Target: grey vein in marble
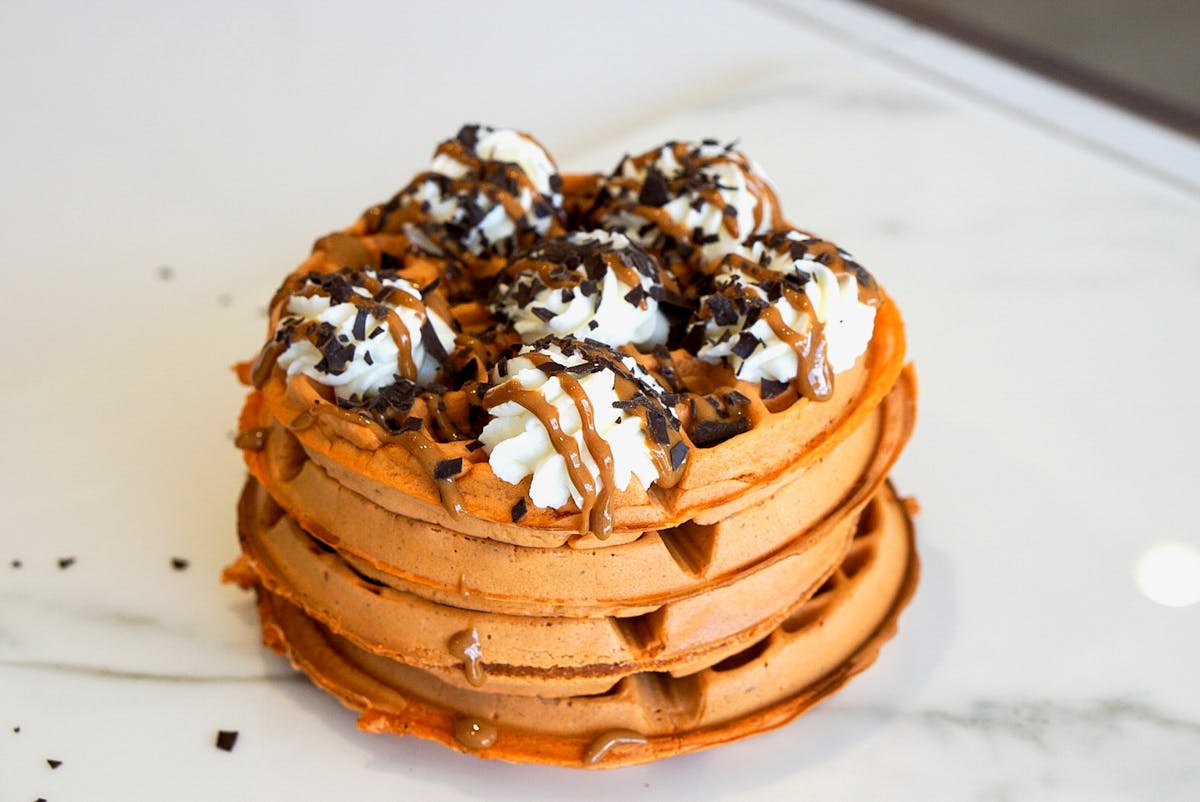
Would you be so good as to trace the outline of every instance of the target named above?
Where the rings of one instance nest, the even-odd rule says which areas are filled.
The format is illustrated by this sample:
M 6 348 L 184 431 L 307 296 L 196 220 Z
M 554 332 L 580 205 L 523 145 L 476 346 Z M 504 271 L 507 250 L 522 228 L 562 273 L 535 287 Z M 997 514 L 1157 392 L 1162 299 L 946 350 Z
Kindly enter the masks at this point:
M 300 682 L 307 681 L 304 676 L 295 672 L 245 675 L 229 674 L 225 675 L 219 674 L 207 675 L 125 670 L 106 667 L 48 661 L 26 661 L 0 660 L 0 669 L 6 668 L 37 671 L 54 674 L 105 679 L 192 684 L 206 684 Z

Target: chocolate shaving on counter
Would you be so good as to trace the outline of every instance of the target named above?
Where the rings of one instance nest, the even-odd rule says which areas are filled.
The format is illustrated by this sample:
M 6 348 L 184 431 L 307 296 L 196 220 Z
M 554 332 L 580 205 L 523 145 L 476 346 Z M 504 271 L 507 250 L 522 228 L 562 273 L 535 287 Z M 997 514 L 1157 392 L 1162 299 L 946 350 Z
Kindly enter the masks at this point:
M 46 762 L 52 770 L 56 769 L 62 765 L 62 761 L 55 759 L 46 759 Z
M 442 460 L 436 464 L 433 474 L 435 480 L 448 480 L 458 475 L 462 470 L 462 457 Z
M 186 570 L 189 566 L 189 562 L 186 558 L 174 557 L 171 560 L 171 565 L 174 570 L 179 571 Z
M 512 506 L 511 511 L 511 518 L 514 523 L 518 522 L 526 515 L 527 509 L 526 499 L 523 496 L 517 503 Z
M 76 561 L 75 557 L 71 556 L 58 559 L 57 563 L 60 570 L 64 570 L 72 566 Z
M 13 733 L 20 733 L 21 729 L 21 727 L 19 726 L 15 726 L 11 729 Z
M 694 444 L 701 447 L 710 447 L 749 430 L 751 422 L 746 418 L 738 418 L 726 421 L 698 421 L 693 427 L 689 434 Z
M 173 269 L 169 266 L 165 265 L 161 265 L 156 270 L 158 278 L 163 281 L 170 281 L 174 275 Z
M 13 569 L 20 569 L 24 563 L 19 559 L 12 559 L 9 566 Z
M 763 378 L 760 383 L 760 396 L 765 400 L 772 399 L 781 395 L 786 392 L 791 383 L 787 382 L 777 381 L 766 378 Z
M 232 752 L 239 736 L 238 731 L 226 731 L 222 730 L 218 732 L 215 744 L 218 749 L 228 752 Z

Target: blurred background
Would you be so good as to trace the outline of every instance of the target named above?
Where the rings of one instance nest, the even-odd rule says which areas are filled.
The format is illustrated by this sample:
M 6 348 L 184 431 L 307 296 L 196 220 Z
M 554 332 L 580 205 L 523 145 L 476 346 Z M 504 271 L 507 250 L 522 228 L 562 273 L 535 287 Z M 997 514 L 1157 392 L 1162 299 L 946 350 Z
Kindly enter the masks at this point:
M 1193 0 L 946 0 L 857 0 L 867 5 L 884 9 L 1043 74 L 1055 80 L 1129 109 L 1192 136 L 1200 136 L 1200 5 Z

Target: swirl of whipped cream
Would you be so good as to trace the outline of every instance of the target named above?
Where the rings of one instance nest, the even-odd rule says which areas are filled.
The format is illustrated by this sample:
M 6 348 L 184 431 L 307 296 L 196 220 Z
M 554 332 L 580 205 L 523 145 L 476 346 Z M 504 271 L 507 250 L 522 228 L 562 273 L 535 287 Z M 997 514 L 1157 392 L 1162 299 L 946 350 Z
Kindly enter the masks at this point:
M 484 406 L 493 417 L 479 435 L 497 477 L 513 485 L 532 475 L 528 496 L 537 507 L 557 509 L 574 500 L 582 512 L 583 529 L 603 538 L 613 529 L 609 499 L 614 490 L 626 490 L 634 476 L 647 489 L 654 481 L 666 487 L 675 482 L 689 450 L 679 436 L 680 423 L 670 407 L 672 399 L 659 383 L 631 358 L 599 344 L 551 337 L 523 347 L 517 354 L 498 363 L 492 372 L 495 385 L 484 398 Z
M 420 174 L 393 198 L 377 209 L 377 230 L 405 233 L 417 247 L 434 255 L 506 256 L 542 237 L 556 235 L 562 231 L 562 178 L 548 152 L 530 135 L 510 129 L 474 125 L 462 127 L 456 137 L 439 144 L 429 169 Z
M 448 320 L 426 305 L 419 288 L 393 271 L 344 269 L 335 273 L 310 273 L 284 300 L 286 315 L 279 321 L 273 341 L 282 349 L 276 360 L 289 378 L 299 373 L 333 389 L 338 400 L 354 403 L 370 399 L 401 377 L 424 387 L 434 382 L 454 345 L 456 335 Z
M 699 143 L 673 141 L 638 156 L 626 156 L 602 185 L 595 210 L 596 219 L 603 228 L 619 230 L 644 247 L 675 253 L 685 261 L 695 260 L 697 251 L 701 261 L 708 263 L 734 251 L 753 235 L 767 232 L 781 223 L 778 198 L 768 178 L 754 162 L 731 146 L 707 138 Z
M 676 296 L 673 280 L 661 269 L 656 260 L 619 232 L 595 231 L 573 233 L 541 242 L 519 254 L 499 276 L 493 291 L 492 313 L 509 321 L 525 343 L 550 335 L 594 340 L 615 348 L 630 342 L 639 347 L 666 343 L 669 325 L 658 302 Z
M 801 395 L 820 401 L 832 395 L 833 374 L 850 369 L 868 346 L 874 330 L 875 309 L 879 302 L 878 289 L 869 273 L 835 245 L 794 229 L 754 238 L 741 253 L 728 255 L 718 266 L 711 292 L 701 298 L 702 343 L 696 355 L 709 362 L 727 360 L 740 380 L 763 383 L 765 398 L 783 392 L 779 384 L 796 381 Z

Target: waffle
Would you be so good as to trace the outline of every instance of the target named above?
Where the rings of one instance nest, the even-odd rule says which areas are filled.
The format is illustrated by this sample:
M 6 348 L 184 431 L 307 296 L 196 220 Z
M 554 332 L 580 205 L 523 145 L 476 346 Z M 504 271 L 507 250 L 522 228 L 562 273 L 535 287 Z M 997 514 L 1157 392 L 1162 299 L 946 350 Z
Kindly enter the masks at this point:
M 893 634 L 898 613 L 913 591 L 918 572 L 908 514 L 889 486 L 883 489 L 862 516 L 845 557 L 817 592 L 776 628 L 737 653 L 683 676 L 648 671 L 627 676 L 603 692 L 560 698 L 541 698 L 451 686 L 434 674 L 373 653 L 336 634 L 281 597 L 259 587 L 259 607 L 265 642 L 360 715 L 358 727 L 373 732 L 418 735 L 482 757 L 587 768 L 608 768 L 639 763 L 711 747 L 783 725 L 831 693 L 873 662 L 881 645 Z

